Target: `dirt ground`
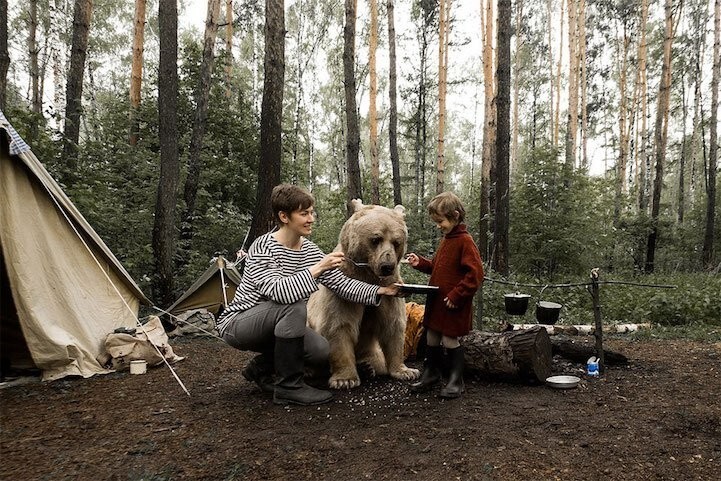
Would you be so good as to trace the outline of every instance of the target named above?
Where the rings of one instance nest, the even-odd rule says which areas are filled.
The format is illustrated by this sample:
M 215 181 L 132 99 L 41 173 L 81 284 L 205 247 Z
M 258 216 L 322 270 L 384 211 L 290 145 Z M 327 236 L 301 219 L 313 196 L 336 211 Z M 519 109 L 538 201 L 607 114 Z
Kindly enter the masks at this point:
M 582 366 L 554 358 L 554 374 L 573 374 L 583 377 L 578 389 L 564 390 L 468 378 L 466 394 L 458 400 L 442 401 L 435 394 L 419 395 L 408 392 L 407 384 L 387 379 L 374 379 L 351 391 L 337 392 L 331 404 L 311 407 L 273 406 L 271 399 L 241 377 L 240 371 L 250 355 L 231 349 L 214 338 L 173 340 L 174 351 L 187 358 L 174 366 L 191 395 L 186 395 L 166 367 L 151 368 L 144 376 L 125 373 L 18 386 L 0 390 L 0 480 L 10 480 L 442 480 L 720 480 L 721 471 L 721 345 L 679 341 L 632 341 L 621 338 L 608 339 L 605 346 L 628 356 L 630 364 L 609 369 L 601 378 L 586 378 Z

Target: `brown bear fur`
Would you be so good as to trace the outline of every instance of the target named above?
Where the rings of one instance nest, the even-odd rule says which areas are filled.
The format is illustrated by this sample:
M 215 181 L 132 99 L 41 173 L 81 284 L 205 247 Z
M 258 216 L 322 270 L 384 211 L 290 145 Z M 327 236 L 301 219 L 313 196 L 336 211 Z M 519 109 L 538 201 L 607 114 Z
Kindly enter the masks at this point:
M 311 296 L 308 303 L 308 324 L 329 341 L 331 375 L 328 386 L 337 389 L 358 387 L 360 383 L 356 363 L 364 363 L 370 366 L 374 375 L 386 375 L 403 380 L 415 380 L 419 375 L 418 370 L 409 368 L 404 363 L 404 348 L 406 317 L 404 298 L 382 296 L 380 306 L 366 306 L 344 300 L 322 285 L 319 291 Z M 407 238 L 407 229 L 404 218 L 404 207 L 397 206 L 393 209 L 375 205 L 364 206 L 360 200 L 353 200 L 354 213 L 345 223 L 340 232 L 339 243 L 334 250 L 344 252 L 346 260 L 341 270 L 348 276 L 373 284 L 386 286 L 402 281 L 400 275 L 400 262 L 405 254 Z M 369 264 L 365 266 L 355 265 L 352 261 Z

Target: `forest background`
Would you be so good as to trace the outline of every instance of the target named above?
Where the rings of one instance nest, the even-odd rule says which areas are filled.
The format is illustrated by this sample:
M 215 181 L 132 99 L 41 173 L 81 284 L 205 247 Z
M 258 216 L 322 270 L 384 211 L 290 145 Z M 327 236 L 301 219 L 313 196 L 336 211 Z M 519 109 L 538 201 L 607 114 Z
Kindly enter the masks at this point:
M 674 326 L 721 325 L 717 160 L 717 123 L 721 19 L 720 0 L 519 0 L 362 2 L 333 0 L 180 2 L 173 0 L 0 0 L 0 108 L 157 305 L 166 308 L 221 252 L 229 257 L 269 227 L 268 196 L 271 187 L 282 180 L 305 186 L 315 194 L 319 215 L 312 239 L 326 251 L 333 249 L 351 197 L 390 206 L 401 202 L 407 209 L 410 250 L 431 256 L 439 238 L 424 209 L 431 197 L 441 190 L 455 191 L 468 207 L 467 221 L 487 264 L 487 277 L 512 283 L 544 285 L 585 281 L 591 268 L 601 268 L 602 278 L 679 286 L 672 290 L 608 285 L 602 302 L 606 321 L 651 321 Z M 535 290 L 534 298 L 562 302 L 566 318 L 577 324 L 592 319 L 591 299 L 583 289 Z M 488 281 L 483 290 L 483 320 L 503 318 L 502 295 L 515 287 Z M 407 281 L 425 283 L 425 277 L 404 268 Z

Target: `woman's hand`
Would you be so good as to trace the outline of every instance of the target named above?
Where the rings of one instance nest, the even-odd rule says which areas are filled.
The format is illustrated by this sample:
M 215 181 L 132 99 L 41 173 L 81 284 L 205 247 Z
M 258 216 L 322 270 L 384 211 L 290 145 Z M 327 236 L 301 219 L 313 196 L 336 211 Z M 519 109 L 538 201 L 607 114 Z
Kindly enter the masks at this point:
M 319 262 L 312 266 L 311 265 L 310 271 L 314 278 L 316 278 L 326 271 L 340 267 L 343 263 L 345 259 L 344 252 L 331 252 L 322 258 Z
M 406 257 L 406 259 L 411 266 L 414 267 L 418 266 L 420 260 L 418 255 L 414 253 L 409 253 Z
M 392 284 L 388 286 L 383 286 L 379 287 L 378 291 L 378 295 L 395 296 L 399 296 L 398 295 L 400 291 L 400 288 L 398 284 Z

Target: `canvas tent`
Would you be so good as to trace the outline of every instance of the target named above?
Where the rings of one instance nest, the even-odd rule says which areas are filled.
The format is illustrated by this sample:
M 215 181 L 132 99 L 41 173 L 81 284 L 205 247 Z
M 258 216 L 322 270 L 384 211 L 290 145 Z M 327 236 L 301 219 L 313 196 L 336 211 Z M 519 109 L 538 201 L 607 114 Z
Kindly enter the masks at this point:
M 9 123 L 0 111 L 0 253 L 2 297 L 0 301 L 0 355 L 2 367 L 39 368 L 45 381 L 70 375 L 90 376 L 107 372 L 95 359 L 103 352 L 103 343 L 107 335 L 119 327 L 136 325 L 139 305 L 151 304 L 131 277 Z
M 211 264 L 197 280 L 166 311 L 176 316 L 190 310 L 201 309 L 206 309 L 216 317 L 221 307 L 232 300 L 236 290 L 241 281 L 241 273 L 234 265 L 222 256 L 212 259 Z

